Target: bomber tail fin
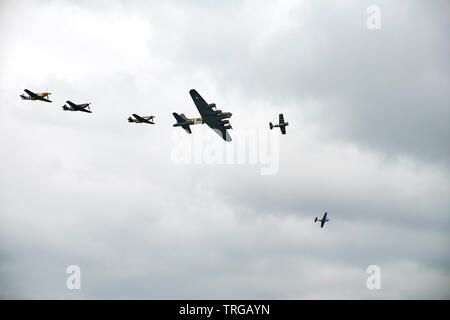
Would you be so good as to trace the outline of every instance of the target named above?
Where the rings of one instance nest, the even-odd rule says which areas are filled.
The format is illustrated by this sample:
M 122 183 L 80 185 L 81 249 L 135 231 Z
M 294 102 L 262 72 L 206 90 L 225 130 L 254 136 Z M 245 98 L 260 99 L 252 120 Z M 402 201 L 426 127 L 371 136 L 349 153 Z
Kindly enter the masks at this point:
M 174 112 L 173 115 L 178 123 L 181 123 L 186 122 L 187 119 L 185 115 L 183 114 L 180 115 Z
M 186 125 L 181 127 L 189 134 L 193 133 L 192 132 L 189 126 L 190 125 Z
M 273 125 L 270 121 L 269 126 L 270 126 L 270 130 L 272 130 L 274 126 Z
M 174 112 L 173 115 L 178 123 L 186 123 L 188 119 L 187 119 L 185 115 L 183 114 L 180 115 Z M 189 134 L 193 133 L 192 132 L 189 126 L 189 125 L 185 124 L 187 125 L 181 125 L 182 128 Z

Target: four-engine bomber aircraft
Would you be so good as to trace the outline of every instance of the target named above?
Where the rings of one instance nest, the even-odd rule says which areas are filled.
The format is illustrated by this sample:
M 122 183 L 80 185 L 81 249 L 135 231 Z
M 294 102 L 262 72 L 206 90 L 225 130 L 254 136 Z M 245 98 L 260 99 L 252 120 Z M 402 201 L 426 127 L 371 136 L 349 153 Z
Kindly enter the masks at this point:
M 49 95 L 52 93 L 47 92 L 39 93 L 35 93 L 27 89 L 24 89 L 24 90 L 28 95 L 29 96 L 22 94 L 19 96 L 23 99 L 21 100 L 38 100 L 47 102 L 51 102 L 53 101 L 49 100 Z
M 67 104 L 69 104 L 69 108 L 67 105 L 62 106 L 62 109 L 65 111 L 81 111 L 89 113 L 92 113 L 92 111 L 90 111 L 90 105 L 92 103 L 78 104 L 78 105 L 73 103 L 70 101 L 66 101 Z M 89 109 L 89 110 L 86 110 L 86 108 Z
M 270 129 L 271 130 L 275 127 L 279 127 L 282 133 L 282 134 L 286 134 L 286 126 L 290 125 L 289 124 L 288 122 L 284 122 L 284 119 L 283 114 L 279 114 L 279 124 L 277 124 L 273 125 L 271 122 L 269 123 Z
M 136 114 L 132 114 L 132 115 L 134 118 L 134 120 L 131 116 L 128 118 L 128 122 L 133 123 L 143 123 L 156 124 L 150 120 L 154 119 L 154 116 L 144 116 L 142 117 Z
M 320 221 L 321 223 L 321 227 L 322 229 L 325 223 L 326 222 L 330 220 L 328 219 L 327 218 L 327 213 L 326 211 L 322 219 L 318 219 L 318 217 L 315 217 L 315 221 L 314 222 Z
M 227 129 L 232 129 L 232 127 L 227 119 L 231 117 L 233 113 L 227 112 L 223 112 L 217 109 L 215 103 L 208 104 L 198 93 L 194 88 L 189 92 L 202 118 L 195 118 L 189 119 L 183 114 L 179 115 L 174 112 L 173 115 L 177 122 L 172 126 L 176 127 L 181 126 L 187 133 L 192 134 L 190 127 L 192 125 L 205 123 L 226 141 L 232 141 L 231 137 L 227 131 Z

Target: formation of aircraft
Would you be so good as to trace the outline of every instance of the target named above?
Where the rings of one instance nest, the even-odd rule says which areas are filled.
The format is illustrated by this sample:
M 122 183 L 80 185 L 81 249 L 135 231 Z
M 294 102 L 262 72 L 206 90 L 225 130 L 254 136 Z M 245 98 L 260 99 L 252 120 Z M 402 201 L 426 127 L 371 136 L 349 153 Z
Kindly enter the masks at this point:
M 131 116 L 128 118 L 128 122 L 133 123 L 143 123 L 156 124 L 150 120 L 153 120 L 154 118 L 154 116 L 144 116 L 142 117 L 136 114 L 132 114 L 133 118 Z
M 20 96 L 22 100 L 38 100 L 47 102 L 51 102 L 53 101 L 49 100 L 49 95 L 52 94 L 48 92 L 36 93 L 35 93 L 27 89 L 24 89 L 24 91 L 29 95 L 21 94 Z
M 275 127 L 279 127 L 283 135 L 286 134 L 286 126 L 290 125 L 289 124 L 289 123 L 284 121 L 284 119 L 283 114 L 279 114 L 279 124 L 277 124 L 273 125 L 271 121 L 269 124 L 270 130 L 271 130 Z
M 187 133 L 191 134 L 192 132 L 190 126 L 198 124 L 206 124 L 218 134 L 224 141 L 233 141 L 227 129 L 233 129 L 228 119 L 232 116 L 232 112 L 224 112 L 216 107 L 215 103 L 208 104 L 195 89 L 191 89 L 189 92 L 201 116 L 200 118 L 188 118 L 183 114 L 180 115 L 174 111 L 173 115 L 177 122 L 172 126 L 177 127 L 182 127 Z M 76 104 L 70 101 L 66 101 L 67 104 L 62 106 L 63 111 L 80 111 L 88 113 L 93 113 L 90 109 L 90 103 Z M 48 102 L 53 102 L 47 97 L 51 94 L 47 92 L 39 93 L 35 93 L 25 88 L 25 91 L 28 95 L 21 94 L 20 97 L 24 100 L 38 100 Z M 143 123 L 154 124 L 153 120 L 155 116 L 140 116 L 136 114 L 132 114 L 128 119 L 128 122 L 133 123 Z M 288 126 L 288 122 L 284 122 L 283 114 L 279 114 L 279 124 L 273 125 L 270 121 L 270 127 L 271 131 L 275 127 L 280 127 L 282 134 L 286 134 L 286 126 Z
M 322 229 L 325 223 L 326 222 L 330 220 L 328 219 L 327 218 L 327 212 L 325 212 L 323 217 L 322 219 L 318 219 L 318 217 L 315 217 L 315 221 L 314 222 L 320 221 L 321 223 L 321 227 Z
M 190 128 L 191 125 L 202 124 L 206 124 L 212 129 L 220 136 L 226 141 L 233 141 L 227 130 L 228 129 L 233 129 L 228 119 L 233 115 L 229 112 L 223 112 L 217 108 L 215 103 L 208 104 L 194 88 L 189 92 L 201 116 L 200 118 L 188 118 L 183 114 L 179 115 L 174 112 L 173 115 L 177 122 L 172 126 L 177 127 L 182 127 L 187 133 L 191 134 L 192 132 Z
M 215 103 L 208 104 L 195 89 L 191 89 L 189 92 L 201 116 L 200 118 L 188 118 L 183 114 L 179 114 L 173 111 L 173 115 L 177 122 L 172 126 L 177 127 L 182 127 L 187 133 L 191 134 L 192 132 L 190 126 L 198 124 L 206 124 L 218 134 L 224 141 L 233 141 L 227 130 L 232 128 L 232 127 L 228 119 L 232 116 L 232 112 L 224 112 L 216 107 Z M 52 102 L 48 97 L 51 93 L 47 92 L 39 93 L 35 93 L 25 88 L 25 91 L 28 95 L 21 94 L 20 97 L 24 100 L 38 100 L 48 102 Z M 93 113 L 90 109 L 90 103 L 76 104 L 70 101 L 65 101 L 69 106 L 63 104 L 62 109 L 66 111 L 80 111 L 89 113 Z M 152 116 L 140 116 L 136 114 L 132 114 L 128 119 L 128 122 L 133 123 L 142 123 L 155 124 L 152 120 L 156 117 Z M 270 131 L 275 127 L 279 127 L 283 135 L 286 134 L 286 127 L 290 124 L 286 121 L 285 123 L 283 114 L 279 114 L 279 123 L 275 125 L 269 122 Z M 325 223 L 329 221 L 327 217 L 327 212 L 325 212 L 322 219 L 315 217 L 314 222 L 321 221 L 321 228 L 323 228 Z
M 61 106 L 64 111 L 80 111 L 89 113 L 93 113 L 90 110 L 90 103 L 78 104 L 76 104 L 70 101 L 66 101 L 67 104 L 69 104 L 69 106 L 65 105 Z M 88 108 L 89 110 L 87 110 Z

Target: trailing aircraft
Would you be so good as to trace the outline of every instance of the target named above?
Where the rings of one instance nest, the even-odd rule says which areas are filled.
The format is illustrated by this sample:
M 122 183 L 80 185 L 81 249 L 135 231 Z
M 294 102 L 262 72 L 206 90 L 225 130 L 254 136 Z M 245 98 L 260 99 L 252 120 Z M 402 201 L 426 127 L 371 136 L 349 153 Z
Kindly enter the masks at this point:
M 330 220 L 328 219 L 327 218 L 327 213 L 326 211 L 322 219 L 318 219 L 318 217 L 315 217 L 314 223 L 315 222 L 320 221 L 321 223 L 321 227 L 322 229 L 325 223 L 326 222 Z
M 228 120 L 233 114 L 229 112 L 223 112 L 217 108 L 215 103 L 209 104 L 203 99 L 195 89 L 193 89 L 189 92 L 201 116 L 200 118 L 188 118 L 183 114 L 180 115 L 174 112 L 173 115 L 177 122 L 172 126 L 177 127 L 182 127 L 187 133 L 191 134 L 192 132 L 190 128 L 191 125 L 202 124 L 206 124 L 212 129 L 220 136 L 226 141 L 232 141 L 231 137 L 227 131 L 227 129 L 233 129 Z

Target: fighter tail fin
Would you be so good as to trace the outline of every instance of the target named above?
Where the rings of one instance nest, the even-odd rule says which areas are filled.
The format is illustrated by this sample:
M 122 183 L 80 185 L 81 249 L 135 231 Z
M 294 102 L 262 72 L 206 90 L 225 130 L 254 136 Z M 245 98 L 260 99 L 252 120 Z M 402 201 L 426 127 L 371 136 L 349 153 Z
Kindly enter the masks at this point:
M 273 128 L 273 124 L 271 122 L 269 123 L 270 129 L 271 131 Z

